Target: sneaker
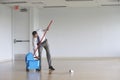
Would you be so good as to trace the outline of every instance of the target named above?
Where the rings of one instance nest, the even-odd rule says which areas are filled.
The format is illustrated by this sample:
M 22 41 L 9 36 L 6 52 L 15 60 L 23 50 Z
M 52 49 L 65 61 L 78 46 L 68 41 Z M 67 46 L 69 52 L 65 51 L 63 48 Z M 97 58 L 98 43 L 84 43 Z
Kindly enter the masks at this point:
M 48 68 L 51 70 L 56 70 L 51 66 Z
M 38 72 L 42 70 L 40 69 L 36 69 L 37 72 L 38 70 Z

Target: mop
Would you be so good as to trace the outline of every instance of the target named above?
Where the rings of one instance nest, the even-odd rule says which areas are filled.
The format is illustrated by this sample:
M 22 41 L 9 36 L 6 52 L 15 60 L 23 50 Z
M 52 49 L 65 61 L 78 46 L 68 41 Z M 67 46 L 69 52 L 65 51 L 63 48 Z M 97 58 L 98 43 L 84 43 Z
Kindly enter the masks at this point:
M 29 71 L 31 69 L 37 69 L 35 70 L 40 71 L 40 66 L 39 57 L 35 55 L 37 54 L 36 53 L 38 49 L 41 45 L 42 41 L 44 38 L 51 25 L 53 21 L 54 20 L 51 20 L 44 33 L 41 39 L 40 38 L 40 42 L 39 42 L 37 47 L 34 51 L 34 54 L 29 52 L 30 53 L 27 53 L 25 57 L 26 67 L 26 71 Z M 37 60 L 33 59 L 36 58 L 37 58 Z M 35 57 L 34 58 L 34 56 L 35 56 Z
M 34 51 L 34 56 L 36 57 L 33 57 L 39 59 L 38 55 L 37 57 L 36 54 L 36 53 L 38 49 L 41 45 L 41 43 L 45 36 L 51 25 L 53 21 L 54 20 L 51 20 L 44 33 L 41 39 L 40 38 L 40 42 L 39 42 L 37 47 Z

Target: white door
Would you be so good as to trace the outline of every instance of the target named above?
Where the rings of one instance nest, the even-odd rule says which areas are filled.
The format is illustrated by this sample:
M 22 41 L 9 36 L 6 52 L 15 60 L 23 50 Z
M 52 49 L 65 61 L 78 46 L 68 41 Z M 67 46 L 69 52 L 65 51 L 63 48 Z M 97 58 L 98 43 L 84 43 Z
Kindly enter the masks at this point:
M 28 11 L 22 12 L 19 10 L 13 10 L 13 39 L 14 41 L 13 45 L 14 59 L 24 59 L 25 54 L 29 51 L 29 29 L 30 31 L 29 26 L 29 12 Z

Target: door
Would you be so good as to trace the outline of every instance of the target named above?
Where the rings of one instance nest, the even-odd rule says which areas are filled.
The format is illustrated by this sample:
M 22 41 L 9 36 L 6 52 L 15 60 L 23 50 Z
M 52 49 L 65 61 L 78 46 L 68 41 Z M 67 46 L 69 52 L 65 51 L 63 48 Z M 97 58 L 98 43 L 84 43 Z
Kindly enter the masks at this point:
M 14 42 L 13 43 L 13 47 L 14 59 L 24 59 L 25 54 L 29 51 L 29 29 L 30 31 L 29 26 L 29 12 L 27 11 L 22 11 L 22 12 L 19 10 L 13 10 L 13 38 Z

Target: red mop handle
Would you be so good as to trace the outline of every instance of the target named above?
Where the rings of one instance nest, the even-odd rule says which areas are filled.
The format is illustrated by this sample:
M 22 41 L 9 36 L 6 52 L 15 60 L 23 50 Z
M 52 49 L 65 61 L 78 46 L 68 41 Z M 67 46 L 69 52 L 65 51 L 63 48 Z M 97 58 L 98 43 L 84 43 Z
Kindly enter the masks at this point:
M 51 20 L 44 33 L 41 39 L 40 40 L 40 41 L 37 47 L 34 51 L 34 54 L 36 58 L 38 58 L 35 54 L 37 50 L 40 46 L 42 42 L 42 41 L 44 38 L 51 25 L 53 22 L 53 20 Z

